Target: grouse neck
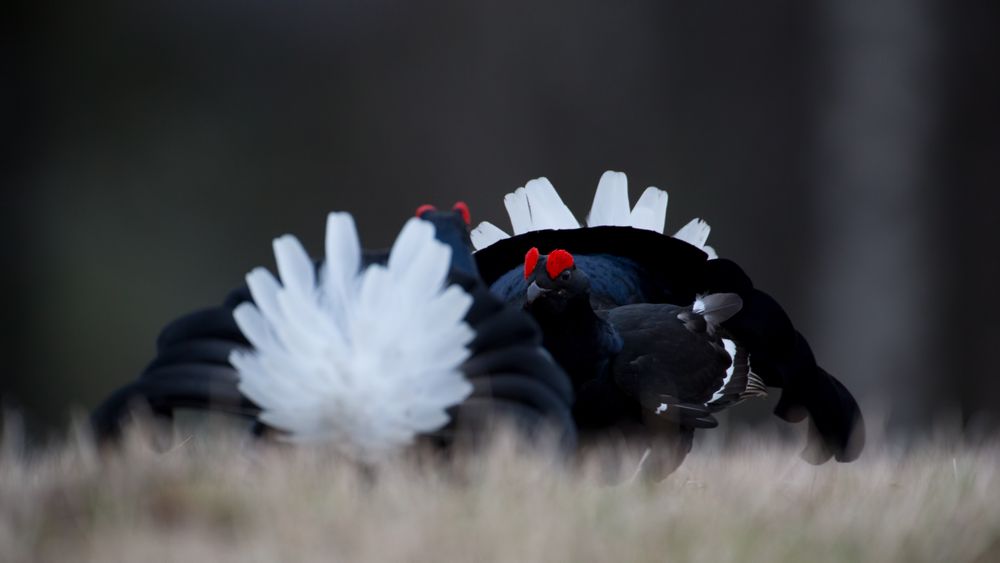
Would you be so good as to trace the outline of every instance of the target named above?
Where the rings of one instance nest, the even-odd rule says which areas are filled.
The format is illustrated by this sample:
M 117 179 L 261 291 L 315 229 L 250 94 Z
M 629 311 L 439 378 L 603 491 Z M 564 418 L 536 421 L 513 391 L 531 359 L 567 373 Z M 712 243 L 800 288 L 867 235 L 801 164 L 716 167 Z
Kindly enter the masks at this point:
M 570 376 L 576 389 L 584 383 L 600 376 L 606 368 L 609 359 L 621 349 L 622 344 L 621 339 L 612 326 L 605 320 L 596 315 L 590 305 L 588 295 L 573 300 L 562 312 L 529 310 L 542 328 L 544 346 Z

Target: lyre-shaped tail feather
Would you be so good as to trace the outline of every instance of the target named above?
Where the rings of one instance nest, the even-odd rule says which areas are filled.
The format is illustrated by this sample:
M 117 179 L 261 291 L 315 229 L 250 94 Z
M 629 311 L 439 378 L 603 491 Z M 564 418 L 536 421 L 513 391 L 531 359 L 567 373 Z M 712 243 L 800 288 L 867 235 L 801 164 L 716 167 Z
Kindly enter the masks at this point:
M 786 313 L 773 297 L 757 289 L 739 266 L 725 258 L 707 263 L 706 284 L 712 292 L 738 292 L 744 302 L 740 312 L 725 322 L 724 329 L 750 351 L 754 371 L 767 386 L 782 388 L 781 397 L 774 411 L 777 416 L 792 423 L 810 418 L 809 444 L 803 456 L 812 463 L 822 463 L 833 457 L 840 461 L 851 461 L 859 456 L 865 444 L 865 426 L 861 410 L 855 398 L 842 383 L 819 367 L 807 340 L 797 331 Z

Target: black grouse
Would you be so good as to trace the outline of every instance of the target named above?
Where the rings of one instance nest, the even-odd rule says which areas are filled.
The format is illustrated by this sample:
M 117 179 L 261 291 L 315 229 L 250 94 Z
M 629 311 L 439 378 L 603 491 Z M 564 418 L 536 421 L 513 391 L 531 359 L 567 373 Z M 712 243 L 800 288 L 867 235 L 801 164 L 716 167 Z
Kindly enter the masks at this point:
M 229 413 L 254 421 L 255 432 L 298 442 L 328 442 L 355 459 L 369 462 L 415 441 L 446 447 L 488 437 L 499 421 L 510 422 L 530 436 L 555 436 L 566 452 L 575 448 L 576 430 L 570 411 L 573 390 L 567 377 L 541 346 L 541 334 L 530 316 L 493 296 L 478 276 L 468 235 L 468 208 L 462 203 L 449 212 L 425 207 L 405 226 L 390 252 L 361 252 L 350 215 L 335 212 L 328 218 L 325 261 L 312 262 L 292 236 L 274 241 L 280 282 L 261 268 L 248 274 L 248 284 L 231 292 L 222 305 L 186 315 L 164 327 L 157 341 L 157 355 L 137 379 L 112 393 L 92 414 L 92 425 L 99 439 L 114 439 L 135 403 L 144 403 L 155 416 L 170 418 L 176 410 L 191 409 Z
M 603 174 L 584 228 L 575 218 L 548 181 L 542 177 L 507 195 L 504 200 L 514 229 L 513 236 L 486 222 L 473 229 L 472 240 L 477 249 L 475 257 L 481 276 L 495 294 L 511 304 L 524 305 L 528 284 L 520 271 L 526 251 L 534 247 L 547 251 L 563 249 L 573 254 L 576 265 L 589 276 L 591 305 L 595 311 L 641 303 L 690 306 L 699 294 L 732 293 L 740 297 L 743 307 L 720 326 L 746 349 L 756 373 L 767 386 L 782 389 L 774 414 L 792 423 L 809 419 L 809 440 L 802 457 L 817 465 L 833 458 L 845 462 L 857 459 L 864 446 L 864 421 L 856 400 L 842 383 L 818 366 L 806 339 L 798 332 L 780 305 L 768 294 L 756 288 L 741 268 L 729 259 L 717 258 L 716 250 L 706 244 L 710 228 L 701 219 L 693 219 L 672 236 L 663 234 L 668 200 L 666 192 L 650 186 L 631 208 L 625 175 L 616 171 Z M 568 319 L 547 330 L 569 330 L 574 322 Z M 569 372 L 579 366 L 569 365 Z
M 534 247 L 527 252 L 524 263 L 525 307 L 542 326 L 545 346 L 569 374 L 578 393 L 573 413 L 583 437 L 621 437 L 633 448 L 643 453 L 641 471 L 645 478 L 661 479 L 676 469 L 690 449 L 695 428 L 710 428 L 718 425 L 712 414 L 749 397 L 767 394 L 761 381 L 751 372 L 746 350 L 727 336 L 721 324 L 739 311 L 743 303 L 736 293 L 701 295 L 691 306 L 645 303 L 619 306 L 595 311 L 591 303 L 591 282 L 586 272 L 577 266 L 571 254 L 558 248 L 545 257 Z

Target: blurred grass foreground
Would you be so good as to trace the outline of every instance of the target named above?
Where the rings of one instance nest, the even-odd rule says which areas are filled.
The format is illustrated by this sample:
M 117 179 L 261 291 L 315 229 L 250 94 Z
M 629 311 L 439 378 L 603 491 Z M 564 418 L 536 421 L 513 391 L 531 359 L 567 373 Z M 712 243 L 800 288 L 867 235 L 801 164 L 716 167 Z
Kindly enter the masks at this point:
M 699 443 L 680 470 L 663 482 L 608 485 L 600 478 L 607 465 L 606 454 L 594 453 L 584 462 L 570 465 L 501 440 L 487 452 L 448 463 L 414 455 L 372 470 L 359 469 L 322 450 L 250 445 L 243 439 L 221 436 L 181 441 L 163 452 L 156 451 L 136 432 L 117 450 L 99 453 L 84 436 L 44 451 L 25 452 L 8 436 L 0 454 L 0 561 L 241 561 L 706 561 L 1000 561 L 1000 477 L 996 447 L 923 446 L 907 453 L 887 451 L 874 443 L 858 462 L 813 467 L 783 446 L 744 440 L 736 447 Z

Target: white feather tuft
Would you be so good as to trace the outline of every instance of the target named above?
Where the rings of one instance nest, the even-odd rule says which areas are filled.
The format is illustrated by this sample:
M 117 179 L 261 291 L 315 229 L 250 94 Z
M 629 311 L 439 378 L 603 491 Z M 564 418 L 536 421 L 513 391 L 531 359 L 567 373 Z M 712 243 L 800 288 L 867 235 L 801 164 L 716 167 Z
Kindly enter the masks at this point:
M 472 230 L 470 234 L 471 240 L 475 250 L 480 250 L 505 239 L 510 238 L 508 234 L 491 223 L 487 222 L 481 222 L 477 227 Z
M 509 214 L 515 235 L 533 231 L 551 229 L 575 229 L 581 226 L 568 208 L 563 202 L 552 185 L 546 178 L 542 177 L 530 181 L 524 186 L 505 196 L 505 205 Z
M 702 298 L 702 296 L 698 296 L 693 303 L 692 308 L 692 312 L 698 314 L 703 314 L 705 311 L 705 304 Z
M 709 326 L 710 332 L 742 310 L 743 300 L 737 293 L 713 293 L 709 294 L 698 295 L 692 305 L 692 312 L 704 317 Z
M 588 227 L 607 226 L 629 226 L 631 222 L 630 204 L 628 195 L 627 178 L 623 172 L 606 171 L 600 178 L 591 209 L 587 221 Z
M 731 364 L 727 369 L 727 375 L 724 382 L 727 383 L 735 371 L 735 365 L 734 361 L 736 357 L 737 348 L 735 342 L 729 339 L 722 339 L 723 344 L 726 351 L 729 355 L 731 360 Z
M 711 230 L 710 226 L 704 221 L 696 217 L 675 233 L 674 238 L 682 240 L 700 249 L 704 248 Z
M 708 403 L 712 403 L 718 400 L 723 396 L 725 388 L 729 383 L 735 371 L 735 361 L 737 348 L 734 341 L 727 339 L 722 339 L 723 345 L 731 360 L 730 365 L 726 371 L 726 375 L 719 389 L 714 392 Z
M 643 193 L 631 212 L 630 225 L 635 228 L 654 231 L 662 234 L 664 230 L 668 203 L 668 192 L 654 187 L 648 187 Z
M 634 208 L 630 209 L 626 174 L 607 170 L 601 177 L 587 221 L 587 227 L 608 226 L 629 226 L 640 229 L 651 230 L 662 234 L 665 224 L 668 199 L 668 193 L 652 186 L 645 190 Z
M 580 224 L 569 209 L 563 202 L 555 189 L 547 178 L 542 177 L 530 181 L 524 186 L 535 227 L 531 230 L 552 229 L 574 229 L 579 228 Z
M 445 410 L 465 399 L 473 389 L 458 367 L 469 357 L 467 346 L 475 334 L 463 320 L 473 300 L 460 286 L 446 287 L 452 249 L 436 240 L 432 224 L 413 218 L 406 224 L 394 243 L 387 266 L 374 265 L 360 271 L 361 252 L 353 220 L 347 213 L 331 213 L 328 218 L 326 244 L 327 260 L 321 265 L 318 283 L 312 263 L 295 237 L 283 236 L 274 242 L 281 284 L 265 269 L 256 269 L 246 276 L 255 304 L 243 303 L 233 313 L 238 326 L 253 346 L 252 350 L 232 352 L 230 361 L 240 374 L 239 390 L 262 408 L 259 420 L 287 433 L 287 439 L 300 443 L 327 442 L 348 456 L 367 462 L 376 461 L 412 442 L 416 435 L 438 430 L 449 421 Z
M 511 193 L 508 193 L 504 198 L 504 203 L 510 219 L 514 235 L 518 235 L 532 230 L 533 223 L 526 193 L 523 186 Z

